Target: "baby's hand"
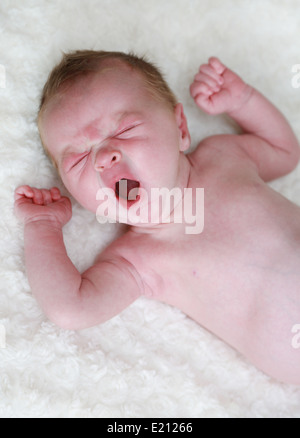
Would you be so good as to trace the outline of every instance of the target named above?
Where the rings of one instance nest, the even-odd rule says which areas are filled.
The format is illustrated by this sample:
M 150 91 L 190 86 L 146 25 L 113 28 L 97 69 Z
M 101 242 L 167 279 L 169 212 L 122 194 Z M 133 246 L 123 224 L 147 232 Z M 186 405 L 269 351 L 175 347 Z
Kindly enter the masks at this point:
M 221 63 L 218 58 L 213 57 L 209 59 L 209 63 L 201 66 L 198 73 L 196 75 L 193 83 L 190 88 L 190 92 L 196 103 L 200 108 L 209 114 L 215 115 L 223 113 L 229 113 L 240 109 L 248 100 L 251 94 L 252 88 L 245 83 L 240 77 Z
M 72 217 L 72 208 L 70 200 L 66 197 L 62 197 L 58 188 L 52 188 L 51 190 L 31 188 L 31 187 L 25 185 L 16 189 L 15 194 L 15 215 L 25 224 L 38 221 L 48 221 L 57 226 L 62 228 Z

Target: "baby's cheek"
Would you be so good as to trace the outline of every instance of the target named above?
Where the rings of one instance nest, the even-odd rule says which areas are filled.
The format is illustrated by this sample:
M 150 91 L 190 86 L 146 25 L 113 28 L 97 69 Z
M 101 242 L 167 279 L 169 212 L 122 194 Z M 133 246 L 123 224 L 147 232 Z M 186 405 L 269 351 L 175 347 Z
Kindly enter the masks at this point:
M 81 188 L 75 192 L 73 196 L 81 206 L 94 213 L 96 213 L 97 209 L 99 205 L 99 201 L 97 201 L 97 194 L 98 188 L 96 188 L 92 190 L 85 190 Z
M 75 200 L 84 208 L 95 213 L 97 209 L 98 204 L 96 199 L 97 195 L 98 187 L 96 183 L 93 184 L 92 181 L 84 181 L 84 179 L 79 179 L 75 182 L 71 179 L 63 178 L 63 182 L 66 188 Z

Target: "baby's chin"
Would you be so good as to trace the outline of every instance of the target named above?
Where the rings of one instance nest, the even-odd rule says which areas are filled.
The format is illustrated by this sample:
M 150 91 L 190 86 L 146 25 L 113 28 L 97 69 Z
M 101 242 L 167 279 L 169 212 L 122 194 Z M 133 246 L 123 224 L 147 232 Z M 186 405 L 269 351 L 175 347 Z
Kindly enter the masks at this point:
M 72 194 L 72 196 L 77 203 L 84 209 L 96 215 L 99 204 L 99 202 L 95 199 L 96 200 L 85 199 L 81 196 L 77 196 Z

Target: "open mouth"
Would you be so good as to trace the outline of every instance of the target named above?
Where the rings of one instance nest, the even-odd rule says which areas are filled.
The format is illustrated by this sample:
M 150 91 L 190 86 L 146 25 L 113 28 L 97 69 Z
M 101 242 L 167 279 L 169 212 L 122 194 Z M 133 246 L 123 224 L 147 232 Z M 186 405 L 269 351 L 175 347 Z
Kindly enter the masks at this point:
M 138 201 L 140 197 L 139 195 L 140 183 L 137 181 L 129 179 L 123 178 L 117 182 L 116 183 L 115 187 L 115 191 L 117 198 L 126 199 L 124 200 L 131 201 Z

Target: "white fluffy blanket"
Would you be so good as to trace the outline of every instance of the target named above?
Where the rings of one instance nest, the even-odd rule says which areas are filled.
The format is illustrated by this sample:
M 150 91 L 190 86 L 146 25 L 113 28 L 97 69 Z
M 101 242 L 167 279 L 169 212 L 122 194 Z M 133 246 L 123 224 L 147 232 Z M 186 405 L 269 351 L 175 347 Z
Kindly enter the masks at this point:
M 264 375 L 228 346 L 174 308 L 142 298 L 117 317 L 101 326 L 77 332 L 62 331 L 48 321 L 31 295 L 24 267 L 23 229 L 13 215 L 13 191 L 19 184 L 29 184 L 39 187 L 62 186 L 57 175 L 42 150 L 36 126 L 36 116 L 41 89 L 50 70 L 61 57 L 61 52 L 83 48 L 128 51 L 145 54 L 162 68 L 171 85 L 185 106 L 194 147 L 202 137 L 215 133 L 234 132 L 235 127 L 225 118 L 208 116 L 197 110 L 187 90 L 199 65 L 212 55 L 218 56 L 279 106 L 291 123 L 300 139 L 300 119 L 299 114 L 300 88 L 292 87 L 300 82 L 292 71 L 293 66 L 300 64 L 300 5 L 298 0 L 163 0 L 0 0 L 0 146 L 1 150 L 0 169 L 1 242 L 0 263 L 0 417 L 295 417 L 300 417 L 300 389 L 276 382 Z M 85 211 L 74 202 L 73 220 L 65 227 L 65 240 L 70 257 L 80 270 L 87 269 L 98 252 L 122 230 L 112 224 L 100 226 L 92 214 Z M 300 205 L 300 168 L 290 175 L 271 184 L 274 188 Z

